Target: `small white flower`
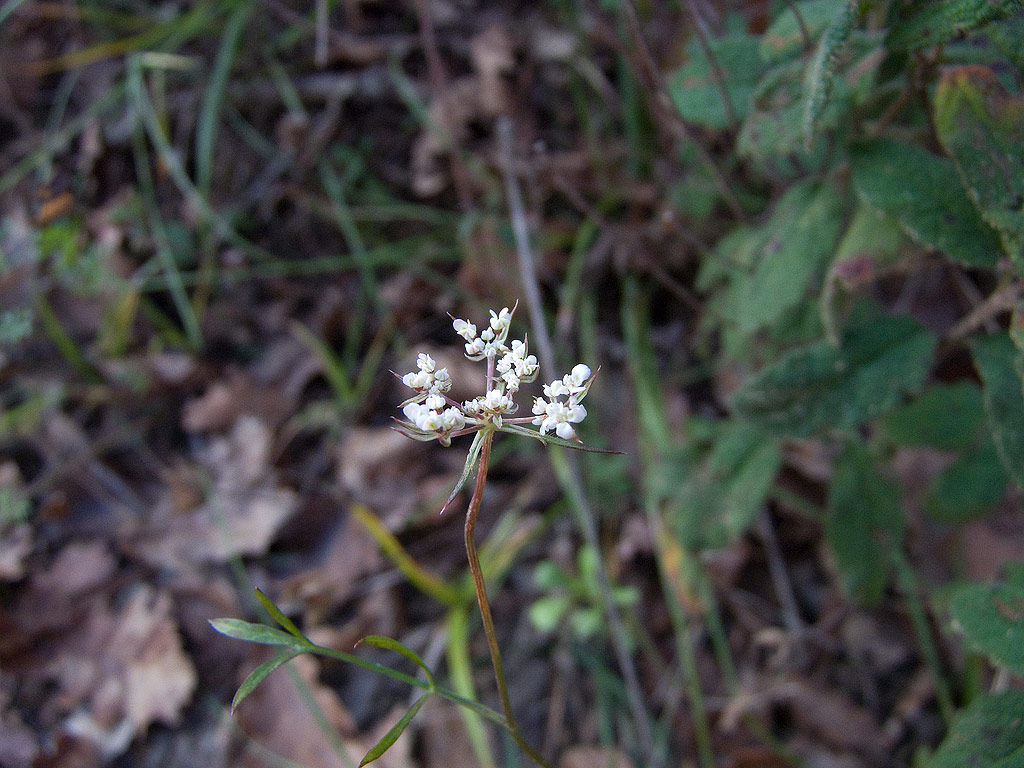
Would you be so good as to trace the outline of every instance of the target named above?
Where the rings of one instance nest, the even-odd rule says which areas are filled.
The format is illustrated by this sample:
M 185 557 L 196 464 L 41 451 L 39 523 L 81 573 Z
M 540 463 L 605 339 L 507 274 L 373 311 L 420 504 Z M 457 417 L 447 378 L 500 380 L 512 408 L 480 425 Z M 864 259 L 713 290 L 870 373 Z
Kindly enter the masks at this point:
M 465 320 L 460 319 L 456 319 L 453 321 L 453 325 L 455 332 L 468 342 L 473 341 L 477 334 L 477 329 L 475 325 Z
M 443 408 L 445 404 L 444 398 L 440 395 L 436 393 L 430 393 L 424 402 L 426 407 L 432 410 L 439 410 Z
M 401 379 L 405 385 L 419 392 L 423 392 L 429 390 L 433 382 L 432 374 L 422 371 L 408 373 Z
M 469 342 L 465 346 L 465 353 L 468 358 L 472 360 L 479 360 L 483 359 L 485 346 L 483 340 L 478 337 Z
M 419 353 L 417 359 L 417 365 L 420 370 L 426 373 L 433 373 L 435 369 L 435 362 L 427 353 Z
M 492 309 L 490 312 L 491 317 L 489 325 L 491 329 L 499 335 L 506 333 L 510 326 L 511 318 L 511 311 L 506 307 L 496 314 Z
M 431 389 L 434 392 L 446 392 L 450 390 L 452 385 L 451 377 L 446 368 L 440 368 L 433 373 L 433 383 Z
M 544 385 L 543 390 L 545 396 L 549 399 L 553 400 L 561 396 L 569 394 L 569 390 L 562 380 L 556 380 L 548 384 Z
M 585 364 L 581 363 L 574 366 L 568 377 L 572 387 L 582 387 L 591 376 L 591 369 Z
M 442 424 L 444 431 L 448 432 L 462 429 L 466 423 L 465 417 L 461 411 L 453 407 L 448 407 L 441 415 Z

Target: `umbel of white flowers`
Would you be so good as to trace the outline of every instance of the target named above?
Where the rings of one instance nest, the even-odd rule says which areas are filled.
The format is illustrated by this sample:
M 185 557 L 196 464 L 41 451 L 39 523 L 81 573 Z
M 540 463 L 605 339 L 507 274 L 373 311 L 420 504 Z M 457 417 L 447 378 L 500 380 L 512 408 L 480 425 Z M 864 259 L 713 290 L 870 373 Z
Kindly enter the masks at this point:
M 465 320 L 453 318 L 454 331 L 465 340 L 465 355 L 471 361 L 486 361 L 485 394 L 460 404 L 447 396 L 453 383 L 446 368 L 439 368 L 429 355 L 420 352 L 417 359 L 417 370 L 404 375 L 400 380 L 416 393 L 401 406 L 407 422 L 399 421 L 400 431 L 415 439 L 426 440 L 438 439 L 442 445 L 449 445 L 452 437 L 486 429 L 531 433 L 516 425 L 530 423 L 538 427 L 541 438 L 551 432 L 563 440 L 577 440 L 573 425 L 581 422 L 587 415 L 582 403 L 595 376 L 587 365 L 580 363 L 564 376 L 543 386 L 544 397 L 535 397 L 532 408 L 533 416 L 512 418 L 518 408 L 515 399 L 521 384 L 533 382 L 537 378 L 539 366 L 536 356 L 529 354 L 526 339 L 506 342 L 516 306 L 491 312 L 488 325 L 478 334 L 476 325 Z

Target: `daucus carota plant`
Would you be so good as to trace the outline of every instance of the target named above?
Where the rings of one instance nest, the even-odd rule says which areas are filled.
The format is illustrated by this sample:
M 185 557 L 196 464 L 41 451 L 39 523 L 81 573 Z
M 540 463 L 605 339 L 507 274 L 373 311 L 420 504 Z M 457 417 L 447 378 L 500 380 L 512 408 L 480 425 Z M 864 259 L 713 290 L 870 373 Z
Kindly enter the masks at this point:
M 529 354 L 526 339 L 507 341 L 514 308 L 490 313 L 489 323 L 478 335 L 476 325 L 453 317 L 454 330 L 465 339 L 466 357 L 486 364 L 484 394 L 460 404 L 449 396 L 453 383 L 447 370 L 425 353 L 417 357 L 417 369 L 400 378 L 415 394 L 401 405 L 405 420 L 396 420 L 395 428 L 416 440 L 436 440 L 448 447 L 453 437 L 475 434 L 463 472 L 442 510 L 447 509 L 476 468 L 476 479 L 465 522 L 465 546 L 502 705 L 502 713 L 436 684 L 432 673 L 416 653 L 393 639 L 370 635 L 360 642 L 399 653 L 418 665 L 426 675 L 425 681 L 347 653 L 315 644 L 259 590 L 256 597 L 281 629 L 234 619 L 217 619 L 210 622 L 217 631 L 241 640 L 278 647 L 279 654 L 253 671 L 240 687 L 232 703 L 232 709 L 242 702 L 269 674 L 301 653 L 310 653 L 345 661 L 425 690 L 409 710 L 362 759 L 360 766 L 376 761 L 396 741 L 431 694 L 460 704 L 502 728 L 538 766 L 553 768 L 522 736 L 512 712 L 502 661 L 473 534 L 484 490 L 494 434 L 499 431 L 528 436 L 547 443 L 606 453 L 582 445 L 573 428 L 587 416 L 582 403 L 596 375 L 586 364 L 577 364 L 568 374 L 543 386 L 543 397 L 534 398 L 531 416 L 517 417 L 516 397 L 522 384 L 535 381 L 540 371 L 536 356 Z
M 446 368 L 439 368 L 429 355 L 419 353 L 416 371 L 403 375 L 402 382 L 416 393 L 401 405 L 406 421 L 397 420 L 396 429 L 417 440 L 437 440 L 447 447 L 453 437 L 475 433 L 463 473 L 442 509 L 446 510 L 476 468 L 476 483 L 467 511 L 464 534 L 466 550 L 504 714 L 510 733 L 524 751 L 539 764 L 548 765 L 525 741 L 518 729 L 511 706 L 501 656 L 474 538 L 474 532 L 485 485 L 493 436 L 498 431 L 529 436 L 545 442 L 583 449 L 573 425 L 583 421 L 587 412 L 582 404 L 596 375 L 586 364 L 576 364 L 568 374 L 543 386 L 543 397 L 534 397 L 531 416 L 514 417 L 518 409 L 516 397 L 522 384 L 535 381 L 539 373 L 537 358 L 529 353 L 526 339 L 508 341 L 509 329 L 516 307 L 490 311 L 489 324 L 478 333 L 477 326 L 467 320 L 452 318 L 454 331 L 465 340 L 465 354 L 468 359 L 486 363 L 485 390 L 483 395 L 460 403 L 448 397 L 453 382 Z M 527 424 L 540 428 L 536 432 Z

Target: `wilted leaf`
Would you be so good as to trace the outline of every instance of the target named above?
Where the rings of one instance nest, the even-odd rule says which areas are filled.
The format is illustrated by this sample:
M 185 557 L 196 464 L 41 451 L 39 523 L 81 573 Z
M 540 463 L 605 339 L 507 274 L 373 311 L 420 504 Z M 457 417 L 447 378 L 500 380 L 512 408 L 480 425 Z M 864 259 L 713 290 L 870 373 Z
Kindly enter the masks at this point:
M 975 343 L 972 349 L 975 364 L 983 380 L 983 396 L 989 424 L 997 448 L 1004 465 L 1019 486 L 1024 487 L 1024 393 L 1022 389 L 1022 380 L 1016 366 L 1018 354 L 1014 345 L 1007 334 L 999 333 L 980 339 Z
M 958 715 L 945 739 L 926 766 L 932 768 L 1018 768 L 1024 764 L 1024 691 L 1008 691 L 1000 694 L 979 697 Z
M 888 580 L 892 551 L 902 542 L 903 522 L 899 488 L 891 479 L 880 473 L 866 449 L 858 443 L 850 443 L 838 459 L 829 495 L 829 514 L 826 524 L 826 536 L 835 555 L 847 592 L 856 595 L 866 604 L 874 604 L 879 600 Z
M 851 429 L 897 405 L 904 395 L 919 390 L 931 366 L 935 338 L 910 317 L 872 317 L 871 313 L 861 312 L 845 333 L 838 348 L 823 340 L 798 348 L 783 356 L 774 364 L 750 378 L 734 396 L 733 405 L 740 414 L 772 433 L 800 437 L 805 437 L 825 428 Z
M 952 161 L 931 154 L 918 145 L 877 138 L 854 147 L 851 153 L 854 185 L 866 202 L 896 218 L 907 233 L 920 243 L 944 252 L 948 257 L 974 267 L 994 266 L 999 259 L 1000 245 L 996 232 L 984 222 L 964 191 Z
M 944 147 L 953 159 L 967 189 L 987 222 L 1000 231 L 1006 253 L 1016 264 L 1019 271 L 1024 271 L 1024 98 L 1010 96 L 993 70 L 978 65 L 947 70 L 940 81 L 934 96 L 936 129 Z

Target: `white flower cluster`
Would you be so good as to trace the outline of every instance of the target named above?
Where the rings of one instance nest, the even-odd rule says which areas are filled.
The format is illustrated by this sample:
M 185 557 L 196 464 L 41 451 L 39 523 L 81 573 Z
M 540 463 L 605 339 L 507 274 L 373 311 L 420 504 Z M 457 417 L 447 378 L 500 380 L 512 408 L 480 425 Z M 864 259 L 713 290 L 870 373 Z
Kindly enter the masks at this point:
M 568 440 L 576 436 L 572 424 L 582 422 L 587 413 L 581 402 L 588 390 L 592 379 L 591 369 L 582 363 L 575 366 L 569 374 L 544 386 L 544 398 L 539 397 L 535 398 L 532 411 L 535 415 L 531 423 L 539 426 L 541 435 L 553 430 L 558 437 Z M 567 398 L 562 402 L 561 397 Z
M 537 398 L 534 404 L 534 417 L 508 419 L 518 408 L 514 396 L 522 384 L 534 381 L 539 371 L 537 357 L 528 353 L 527 341 L 516 339 L 506 342 L 515 306 L 511 310 L 506 307 L 499 312 L 491 311 L 488 325 L 478 334 L 476 325 L 465 320 L 453 318 L 453 328 L 465 341 L 465 354 L 471 361 L 487 361 L 486 391 L 484 395 L 459 404 L 445 395 L 451 388 L 451 379 L 445 367 L 438 369 L 434 360 L 424 353 L 417 358 L 417 370 L 402 377 L 402 382 L 417 394 L 403 404 L 403 412 L 408 420 L 406 432 L 420 439 L 439 439 L 443 445 L 449 445 L 452 436 L 479 430 L 487 425 L 500 429 L 504 422 L 516 424 L 530 422 L 539 426 L 542 435 L 552 431 L 565 440 L 576 436 L 572 424 L 581 422 L 587 413 L 580 402 L 586 394 L 593 377 L 588 366 L 580 364 L 560 380 L 544 386 L 545 399 Z

